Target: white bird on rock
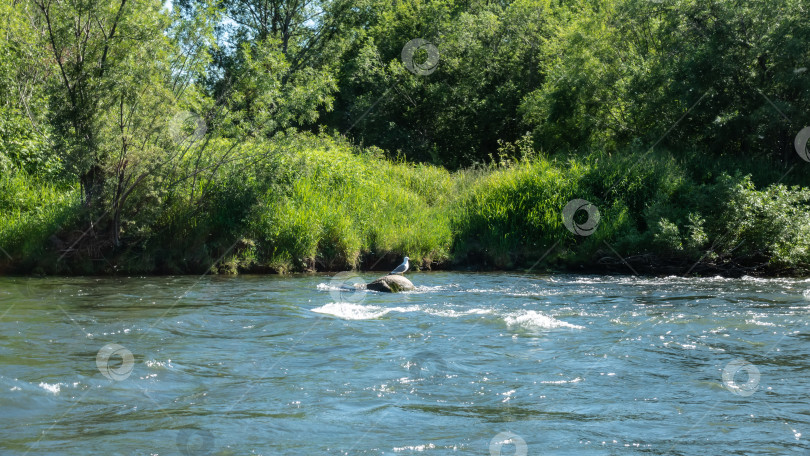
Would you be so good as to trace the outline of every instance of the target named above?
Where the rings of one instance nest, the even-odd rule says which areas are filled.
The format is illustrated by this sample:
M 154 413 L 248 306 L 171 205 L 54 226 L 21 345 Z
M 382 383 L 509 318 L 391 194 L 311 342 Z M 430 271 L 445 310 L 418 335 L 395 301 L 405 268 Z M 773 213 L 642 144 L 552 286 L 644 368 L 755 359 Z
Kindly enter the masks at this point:
M 409 258 L 406 256 L 404 259 L 403 263 L 401 264 L 392 271 L 389 275 L 403 275 L 409 268 Z

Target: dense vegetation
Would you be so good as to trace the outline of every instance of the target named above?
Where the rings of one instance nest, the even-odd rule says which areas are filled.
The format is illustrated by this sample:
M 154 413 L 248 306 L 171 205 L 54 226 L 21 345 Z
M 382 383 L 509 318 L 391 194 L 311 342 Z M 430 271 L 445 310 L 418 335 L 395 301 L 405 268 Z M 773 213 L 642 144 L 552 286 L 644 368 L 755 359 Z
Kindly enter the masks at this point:
M 0 271 L 48 273 L 153 273 L 386 269 L 407 255 L 420 267 L 529 268 L 681 274 L 805 274 L 810 268 L 810 162 L 801 127 L 810 123 L 810 27 L 807 1 L 587 0 L 456 1 L 452 0 L 177 0 L 167 6 L 158 0 L 28 0 L 0 5 Z M 563 209 L 574 198 L 591 202 L 601 217 L 592 233 L 576 233 L 564 224 Z M 580 209 L 572 223 L 585 223 L 589 215 Z

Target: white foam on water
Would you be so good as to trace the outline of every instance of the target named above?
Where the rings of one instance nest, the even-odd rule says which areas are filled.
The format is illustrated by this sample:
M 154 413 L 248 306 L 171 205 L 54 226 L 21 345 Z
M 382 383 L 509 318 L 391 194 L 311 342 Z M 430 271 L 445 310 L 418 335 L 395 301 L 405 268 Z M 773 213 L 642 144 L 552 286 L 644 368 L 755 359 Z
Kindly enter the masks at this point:
M 450 309 L 429 309 L 414 305 L 403 307 L 387 307 L 357 304 L 345 302 L 331 302 L 322 306 L 311 309 L 312 312 L 330 315 L 347 320 L 371 320 L 380 318 L 390 313 L 422 312 L 430 315 L 449 318 L 458 318 L 473 315 L 487 315 L 496 314 L 494 309 L 475 308 L 461 311 Z M 521 327 L 531 329 L 552 329 L 557 328 L 584 329 L 584 327 L 562 321 L 535 311 L 523 311 L 508 314 L 502 318 L 509 327 Z
M 810 279 L 778 278 L 769 278 L 746 276 L 739 278 L 733 278 L 718 276 L 696 278 L 676 276 L 660 277 L 612 276 L 564 276 L 550 277 L 544 280 L 551 284 L 574 285 L 628 285 L 651 286 L 686 285 L 693 286 L 698 284 L 703 285 L 736 283 L 755 284 L 772 284 L 793 285 L 810 282 Z
M 356 304 L 343 302 L 332 302 L 320 307 L 312 309 L 313 312 L 331 315 L 340 318 L 350 320 L 366 320 L 379 318 L 391 312 L 412 312 L 420 310 L 419 306 L 397 307 L 389 307 L 389 308 L 377 306 Z
M 172 368 L 173 366 L 171 363 L 171 359 L 169 359 L 165 361 L 160 361 L 152 359 L 151 359 L 149 360 L 148 360 L 144 363 L 147 367 L 152 368 L 159 368 L 163 369 Z
M 473 288 L 469 288 L 471 289 L 460 290 L 461 292 L 468 293 L 504 293 L 508 291 L 509 290 L 497 289 L 493 289 Z
M 507 315 L 504 320 L 508 326 L 512 327 L 517 326 L 525 328 L 535 328 L 548 329 L 559 328 L 584 329 L 584 326 L 575 325 L 562 321 L 535 311 L 524 311 Z
M 443 317 L 456 318 L 471 315 L 483 315 L 492 314 L 494 311 L 491 309 L 483 309 L 476 308 L 463 311 L 457 311 L 452 309 L 442 310 L 438 310 L 426 309 L 425 312 L 431 315 Z
M 376 306 L 367 306 L 356 304 L 340 302 L 330 303 L 323 306 L 312 309 L 313 312 L 330 315 L 349 320 L 359 320 L 376 319 L 390 312 L 390 310 Z
M 316 285 L 316 289 L 320 291 L 360 291 L 364 292 L 368 291 L 365 287 L 366 284 L 361 281 L 354 283 L 348 281 L 344 282 L 320 283 Z M 424 286 L 426 285 L 415 286 L 415 289 L 411 291 L 403 291 L 402 294 L 416 294 L 455 290 L 459 289 L 459 284 L 446 284 L 448 285 Z
M 809 300 L 810 300 L 810 289 L 803 291 L 803 293 L 804 299 Z
M 60 383 L 50 384 L 44 382 L 40 382 L 38 386 L 49 392 L 50 392 L 55 395 L 56 395 L 60 392 L 61 388 L 61 384 Z
M 352 292 L 357 291 L 365 291 L 365 289 L 361 287 L 357 287 L 357 285 L 364 285 L 359 283 L 353 284 L 346 282 L 348 283 L 320 283 L 316 286 L 317 290 L 322 291 L 348 291 Z
M 404 292 L 405 293 L 413 294 L 443 291 L 458 289 L 460 287 L 456 284 L 447 284 L 449 285 L 426 286 L 423 285 L 414 287 L 416 288 L 412 291 Z
M 365 320 L 376 319 L 392 312 L 402 313 L 411 312 L 423 312 L 430 315 L 442 317 L 455 318 L 471 315 L 483 315 L 495 313 L 492 309 L 485 309 L 475 308 L 462 311 L 458 311 L 451 309 L 440 310 L 432 309 L 424 309 L 418 305 L 414 305 L 402 307 L 387 307 L 357 304 L 345 302 L 332 302 L 323 306 L 311 309 L 313 312 L 331 315 L 337 317 L 349 320 Z
M 429 444 L 415 445 L 400 447 L 394 447 L 393 450 L 394 452 L 409 451 L 414 451 L 421 452 L 427 449 L 434 449 L 436 448 L 435 444 L 431 443 Z
M 555 384 L 559 385 L 562 384 L 577 383 L 582 381 L 583 380 L 580 376 L 570 380 L 560 380 L 546 381 L 542 381 L 539 383 L 544 384 Z
M 754 319 L 748 319 L 744 321 L 746 322 L 746 323 L 755 325 L 762 326 L 776 327 L 777 325 L 773 323 Z

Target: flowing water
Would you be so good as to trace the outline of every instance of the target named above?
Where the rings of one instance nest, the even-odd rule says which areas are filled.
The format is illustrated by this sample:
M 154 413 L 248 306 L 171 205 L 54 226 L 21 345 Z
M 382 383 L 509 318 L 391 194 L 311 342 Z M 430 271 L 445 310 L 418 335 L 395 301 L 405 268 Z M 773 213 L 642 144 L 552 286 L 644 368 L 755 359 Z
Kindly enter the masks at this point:
M 396 455 L 419 454 L 499 455 L 594 454 L 705 455 L 810 454 L 810 335 L 808 317 L 810 280 L 641 278 L 596 276 L 450 273 L 408 273 L 418 290 L 394 295 L 353 290 L 347 286 L 376 276 L 288 276 L 0 279 L 0 454 L 139 455 Z

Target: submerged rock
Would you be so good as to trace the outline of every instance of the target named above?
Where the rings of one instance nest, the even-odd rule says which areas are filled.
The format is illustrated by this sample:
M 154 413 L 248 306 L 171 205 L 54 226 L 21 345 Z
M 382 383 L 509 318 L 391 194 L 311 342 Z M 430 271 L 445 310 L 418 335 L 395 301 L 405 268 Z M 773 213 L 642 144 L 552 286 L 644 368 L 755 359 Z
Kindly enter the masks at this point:
M 366 285 L 366 288 L 370 290 L 384 292 L 391 292 L 410 291 L 415 289 L 413 283 L 402 275 L 387 275 L 377 279 Z

